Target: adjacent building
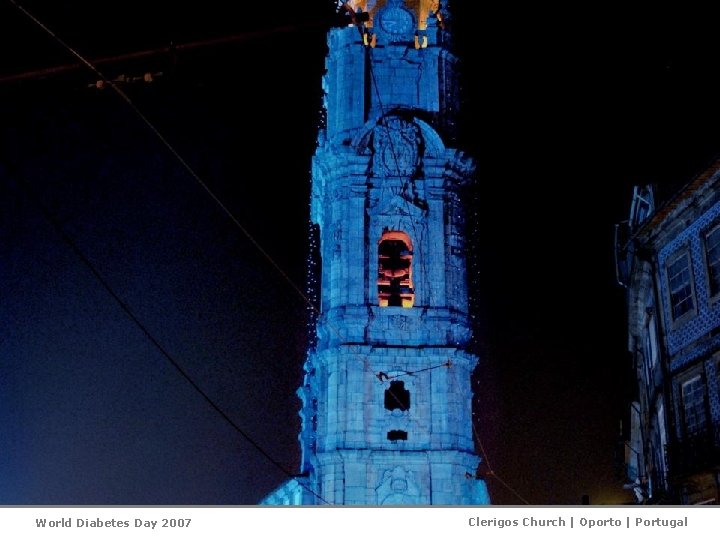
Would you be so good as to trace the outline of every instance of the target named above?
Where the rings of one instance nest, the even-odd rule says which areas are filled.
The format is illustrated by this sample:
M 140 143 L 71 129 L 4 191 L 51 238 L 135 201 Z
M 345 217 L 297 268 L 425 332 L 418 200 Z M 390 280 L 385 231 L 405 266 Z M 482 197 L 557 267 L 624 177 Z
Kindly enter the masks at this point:
M 626 460 L 629 479 L 626 487 L 634 490 L 637 502 L 665 504 L 718 504 L 720 500 L 720 165 L 718 161 L 664 203 L 656 205 L 651 187 L 635 188 L 629 220 L 617 227 L 618 281 L 627 288 L 628 312 L 628 343 L 637 379 L 636 396 L 630 407 L 630 436 L 626 444 Z

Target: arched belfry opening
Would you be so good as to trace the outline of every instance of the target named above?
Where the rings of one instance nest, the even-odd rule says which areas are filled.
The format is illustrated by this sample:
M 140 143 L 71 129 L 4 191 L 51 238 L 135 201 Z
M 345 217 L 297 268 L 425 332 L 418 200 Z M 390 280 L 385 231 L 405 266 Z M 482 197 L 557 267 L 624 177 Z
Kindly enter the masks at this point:
M 415 298 L 412 275 L 412 261 L 413 257 L 412 242 L 406 233 L 399 231 L 386 231 L 381 237 L 378 246 L 378 276 L 377 280 L 378 292 L 378 304 L 382 307 L 400 307 L 409 308 L 413 307 Z

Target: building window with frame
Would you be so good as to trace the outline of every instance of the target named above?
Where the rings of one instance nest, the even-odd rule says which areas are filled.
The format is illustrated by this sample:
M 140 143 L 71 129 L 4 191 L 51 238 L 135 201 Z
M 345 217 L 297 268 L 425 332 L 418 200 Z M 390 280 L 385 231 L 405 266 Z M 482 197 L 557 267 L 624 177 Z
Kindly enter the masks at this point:
M 692 278 L 689 253 L 685 252 L 673 259 L 667 266 L 668 284 L 672 317 L 676 321 L 688 313 L 694 311 L 695 305 L 692 282 Z
M 720 224 L 719 224 L 705 233 L 705 250 L 710 298 L 714 297 L 720 294 Z
M 684 417 L 685 433 L 690 436 L 695 435 L 703 431 L 706 427 L 705 390 L 702 377 L 699 375 L 682 384 L 681 390 L 682 400 L 682 406 Z

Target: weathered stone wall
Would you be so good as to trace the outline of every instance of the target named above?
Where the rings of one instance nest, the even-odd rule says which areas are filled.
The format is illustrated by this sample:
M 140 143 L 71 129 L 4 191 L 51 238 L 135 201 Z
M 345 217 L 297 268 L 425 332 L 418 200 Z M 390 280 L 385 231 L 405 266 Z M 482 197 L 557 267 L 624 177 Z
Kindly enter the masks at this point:
M 473 179 L 474 163 L 460 151 L 445 146 L 452 134 L 452 118 L 458 105 L 453 57 L 442 44 L 443 33 L 432 20 L 419 41 L 415 16 L 393 1 L 378 12 L 367 47 L 357 27 L 331 30 L 324 87 L 327 122 L 313 160 L 311 219 L 320 229 L 321 285 L 316 347 L 308 355 L 304 385 L 298 392 L 303 402 L 301 442 L 308 485 L 331 504 L 489 504 L 484 482 L 474 477 L 478 465 L 473 434 L 471 376 L 478 359 L 464 350 L 470 341 L 463 204 L 459 197 L 460 187 Z M 380 241 L 388 233 L 406 242 L 402 257 L 410 261 L 403 287 L 406 305 L 384 305 L 379 296 L 386 269 L 380 261 Z M 276 500 L 288 501 L 293 498 L 280 489 Z M 305 504 L 319 503 L 306 495 L 301 498 Z

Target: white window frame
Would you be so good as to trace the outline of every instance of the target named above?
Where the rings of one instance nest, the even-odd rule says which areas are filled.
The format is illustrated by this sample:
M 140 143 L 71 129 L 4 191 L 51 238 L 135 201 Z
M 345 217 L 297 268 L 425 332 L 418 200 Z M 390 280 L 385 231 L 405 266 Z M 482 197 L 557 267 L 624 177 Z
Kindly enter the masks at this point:
M 678 326 L 697 315 L 697 301 L 694 282 L 693 267 L 690 250 L 686 247 L 667 260 L 665 265 L 665 269 L 667 288 L 667 294 L 670 316 L 673 326 Z M 688 280 L 690 291 L 689 297 L 692 302 L 692 308 L 686 312 L 676 317 L 673 300 L 673 293 L 671 285 L 670 267 L 679 261 L 681 258 L 685 258 L 689 275 Z

